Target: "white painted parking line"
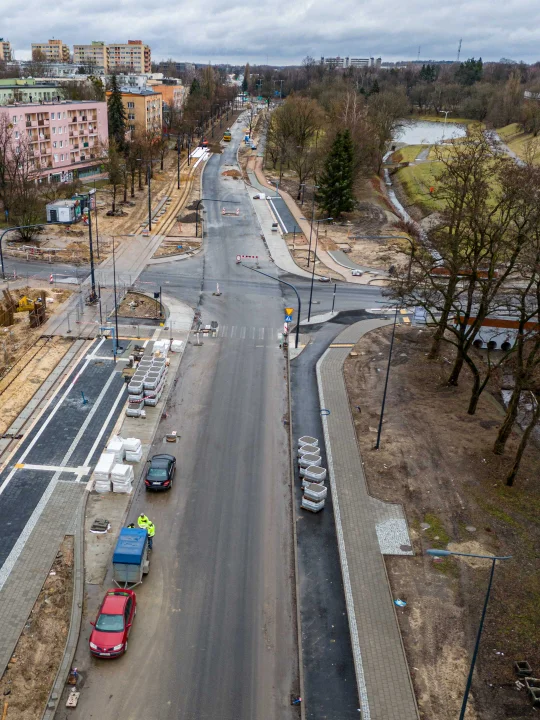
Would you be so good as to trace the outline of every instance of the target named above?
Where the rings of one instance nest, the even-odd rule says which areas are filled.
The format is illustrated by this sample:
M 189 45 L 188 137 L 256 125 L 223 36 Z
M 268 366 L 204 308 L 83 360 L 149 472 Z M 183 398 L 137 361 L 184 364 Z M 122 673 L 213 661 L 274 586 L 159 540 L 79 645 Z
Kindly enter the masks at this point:
M 236 333 L 236 326 L 233 326 L 231 329 L 231 333 L 230 337 L 233 338 L 235 337 Z

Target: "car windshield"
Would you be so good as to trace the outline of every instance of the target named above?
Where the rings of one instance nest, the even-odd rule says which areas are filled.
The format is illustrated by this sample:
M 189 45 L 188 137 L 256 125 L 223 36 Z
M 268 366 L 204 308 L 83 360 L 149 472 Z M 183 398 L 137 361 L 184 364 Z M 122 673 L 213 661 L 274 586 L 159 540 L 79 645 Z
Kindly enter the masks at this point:
M 167 479 L 167 472 L 165 468 L 154 467 L 154 468 L 150 467 L 148 474 L 148 478 L 156 480 L 160 480 Z
M 120 632 L 124 630 L 124 619 L 123 615 L 100 614 L 95 626 L 96 630 L 104 632 Z

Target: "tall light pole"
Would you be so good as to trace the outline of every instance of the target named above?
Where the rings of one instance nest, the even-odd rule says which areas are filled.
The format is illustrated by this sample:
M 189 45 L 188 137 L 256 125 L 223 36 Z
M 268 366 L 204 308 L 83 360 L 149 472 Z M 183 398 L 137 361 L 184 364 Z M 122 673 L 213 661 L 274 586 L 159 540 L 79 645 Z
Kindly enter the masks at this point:
M 315 267 L 315 263 L 317 251 L 319 231 L 319 226 L 321 222 L 331 221 L 334 219 L 330 216 L 329 218 L 317 220 L 316 242 L 313 262 L 312 267 L 312 273 L 311 282 L 309 303 L 308 312 L 308 321 L 309 323 L 311 310 L 314 281 Z
M 312 208 L 310 228 L 310 233 L 308 253 L 308 260 L 307 267 L 309 268 L 310 263 L 311 247 L 313 229 L 314 217 L 314 213 L 316 193 L 316 189 L 319 189 L 319 186 L 312 186 L 313 191 Z
M 148 223 L 149 231 L 152 232 L 152 223 L 151 200 L 151 180 L 150 161 L 147 166 L 148 188 Z
M 455 552 L 447 550 L 437 549 L 429 549 L 425 552 L 430 556 L 441 557 L 446 557 L 451 555 L 469 557 L 490 560 L 492 564 L 485 598 L 479 626 L 467 681 L 460 714 L 458 720 L 464 720 L 469 695 L 481 637 L 486 613 L 491 591 L 496 562 L 499 560 L 509 560 L 513 556 L 494 556 Z
M 98 218 L 97 201 L 97 196 L 96 181 L 94 178 L 94 206 L 95 212 L 96 234 L 96 244 L 97 256 L 98 260 L 100 259 L 99 246 Z M 90 206 L 89 211 L 90 213 Z
M 399 305 L 396 305 L 395 312 L 394 321 L 391 339 L 385 382 L 380 417 L 378 427 L 375 449 L 380 449 L 380 443 L 385 406 L 389 377 L 392 355 L 398 313 Z
M 180 133 L 178 134 L 177 143 L 177 149 L 178 153 L 177 154 L 177 188 L 179 191 L 180 187 Z
M 92 208 L 88 207 L 88 216 L 89 238 L 90 271 L 91 279 L 91 290 L 89 300 L 92 304 L 93 303 L 97 302 L 98 298 L 96 292 L 95 276 L 94 265 L 93 244 L 92 229 L 92 218 L 91 209 Z
M 448 110 L 440 110 L 439 113 L 444 114 L 445 114 L 445 117 L 443 129 L 443 135 L 442 139 L 444 142 L 445 136 L 445 131 L 447 120 L 448 114 L 452 111 Z

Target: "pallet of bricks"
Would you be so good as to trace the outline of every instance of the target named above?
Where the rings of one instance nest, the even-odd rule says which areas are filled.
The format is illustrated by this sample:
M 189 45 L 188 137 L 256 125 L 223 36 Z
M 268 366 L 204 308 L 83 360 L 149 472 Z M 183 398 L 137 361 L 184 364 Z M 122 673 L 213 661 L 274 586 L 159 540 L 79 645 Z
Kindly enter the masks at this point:
M 110 492 L 131 494 L 132 490 L 132 485 L 134 478 L 133 466 L 125 463 L 139 463 L 142 458 L 142 445 L 139 438 L 129 438 L 125 439 L 119 436 L 113 436 L 96 464 L 93 475 L 95 493 L 103 494 Z
M 302 482 L 303 497 L 302 498 L 301 507 L 312 512 L 318 512 L 324 508 L 327 495 L 327 487 L 323 484 L 327 474 L 327 470 L 321 466 L 321 457 L 319 443 L 318 439 L 310 436 L 301 436 L 298 441 L 298 456 L 299 472 Z
M 144 406 L 156 406 L 160 399 L 164 388 L 169 362 L 167 356 L 170 345 L 168 340 L 154 342 L 152 354 L 144 355 L 139 362 L 137 369 L 128 386 L 128 407 L 125 414 L 130 417 L 145 417 Z

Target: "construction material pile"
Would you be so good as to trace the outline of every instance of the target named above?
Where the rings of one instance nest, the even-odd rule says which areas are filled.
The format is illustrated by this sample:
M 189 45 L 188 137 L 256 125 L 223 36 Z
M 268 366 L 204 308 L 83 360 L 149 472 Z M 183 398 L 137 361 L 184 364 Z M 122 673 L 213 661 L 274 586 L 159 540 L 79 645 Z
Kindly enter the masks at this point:
M 299 472 L 302 482 L 303 497 L 302 498 L 301 507 L 312 512 L 318 512 L 324 508 L 327 495 L 327 488 L 324 484 L 327 472 L 321 465 L 321 454 L 318 439 L 310 436 L 301 436 L 298 441 L 298 448 L 297 452 L 298 456 Z

